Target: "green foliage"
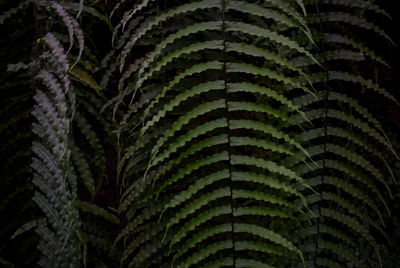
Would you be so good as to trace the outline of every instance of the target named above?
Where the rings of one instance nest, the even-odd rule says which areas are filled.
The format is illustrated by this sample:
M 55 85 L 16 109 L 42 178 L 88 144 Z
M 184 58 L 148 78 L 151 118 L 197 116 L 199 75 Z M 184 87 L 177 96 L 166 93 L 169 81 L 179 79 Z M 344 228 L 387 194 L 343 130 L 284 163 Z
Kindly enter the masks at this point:
M 317 92 L 318 100 L 305 95 L 296 97 L 293 102 L 301 107 L 313 124 L 312 128 L 305 126 L 309 123 L 298 115 L 297 122 L 304 125 L 305 130 L 297 139 L 310 154 L 312 159 L 319 165 L 312 170 L 306 169 L 298 159 L 288 160 L 294 168 L 320 195 L 318 196 L 306 189 L 300 191 L 305 197 L 310 208 L 316 216 L 312 221 L 311 233 L 299 235 L 298 241 L 306 251 L 309 266 L 345 266 L 347 262 L 359 267 L 381 267 L 380 250 L 376 242 L 386 239 L 384 231 L 386 218 L 391 214 L 388 206 L 391 196 L 392 171 L 388 164 L 388 159 L 397 156 L 378 119 L 368 108 L 368 103 L 364 104 L 359 92 L 365 91 L 369 94 L 379 94 L 397 104 L 397 100 L 383 88 L 363 75 L 357 67 L 358 62 L 374 61 L 378 64 L 386 64 L 367 43 L 358 32 L 361 27 L 369 31 L 369 35 L 391 41 L 381 29 L 367 21 L 367 17 L 359 14 L 353 6 L 385 15 L 384 11 L 365 1 L 322 1 L 324 5 L 316 15 L 310 14 L 308 20 L 312 32 L 315 24 L 315 36 L 319 36 L 319 42 L 322 46 L 322 54 L 318 59 L 323 61 L 326 71 L 309 75 Z M 354 60 L 349 53 L 362 51 L 361 58 Z M 302 68 L 309 66 L 311 73 L 313 62 L 301 63 Z
M 1 182 L 0 216 L 7 218 L 0 231 L 0 263 L 7 266 L 44 267 L 396 267 L 395 261 L 386 257 L 392 253 L 389 223 L 398 194 L 393 162 L 397 161 L 398 142 L 389 138 L 382 110 L 387 105 L 398 110 L 399 101 L 391 90 L 381 85 L 380 72 L 391 68 L 382 50 L 393 45 L 392 38 L 381 25 L 392 19 L 389 14 L 371 1 L 355 0 L 222 0 L 60 1 L 44 0 L 0 3 L 0 27 L 9 29 L 2 37 L 1 44 L 12 38 L 18 45 L 2 53 L 1 92 L 3 96 L 0 125 L 2 166 L 5 170 Z M 29 43 L 21 40 L 29 34 Z M 371 37 L 379 41 L 378 46 L 371 41 Z

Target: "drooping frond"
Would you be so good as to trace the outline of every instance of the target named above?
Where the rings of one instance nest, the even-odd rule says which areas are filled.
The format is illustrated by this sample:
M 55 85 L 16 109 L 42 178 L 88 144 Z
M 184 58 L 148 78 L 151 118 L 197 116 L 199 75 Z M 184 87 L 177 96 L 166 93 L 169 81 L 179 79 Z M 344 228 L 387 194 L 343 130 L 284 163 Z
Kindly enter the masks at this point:
M 37 75 L 37 79 L 42 86 L 37 89 L 34 97 L 35 105 L 32 113 L 36 121 L 32 126 L 32 130 L 40 140 L 33 142 L 32 149 L 34 156 L 32 160 L 33 178 L 33 184 L 37 187 L 33 199 L 37 205 L 43 212 L 46 217 L 48 225 L 36 227 L 37 232 L 41 238 L 38 247 L 42 254 L 39 265 L 43 267 L 61 267 L 78 266 L 81 260 L 81 250 L 79 238 L 80 226 L 80 221 L 76 202 L 77 198 L 77 181 L 71 166 L 69 140 L 71 117 L 74 108 L 67 104 L 67 98 L 73 94 L 69 89 L 70 82 L 67 74 L 69 66 L 63 47 L 53 34 L 49 33 L 42 39 L 51 50 L 51 54 L 44 52 L 43 59 L 50 59 L 45 68 L 41 68 Z
M 296 88 L 303 92 L 311 93 L 310 89 L 295 80 L 296 74 L 308 80 L 305 73 L 284 55 L 302 55 L 319 64 L 309 52 L 283 31 L 300 30 L 306 39 L 311 37 L 303 16 L 289 2 L 267 1 L 264 6 L 244 1 L 224 1 L 204 0 L 170 4 L 168 9 L 156 12 L 148 1 L 136 6 L 120 23 L 125 25 L 131 18 L 139 18 L 141 14 L 153 14 L 141 23 L 127 29 L 130 33 L 119 53 L 119 68 L 124 71 L 118 86 L 120 94 L 114 98 L 116 112 L 123 111 L 119 126 L 123 151 L 119 162 L 120 180 L 125 187 L 119 210 L 128 216 L 127 225 L 116 240 L 116 245 L 123 240 L 125 246 L 121 262 L 129 267 L 140 267 L 144 265 L 171 265 L 178 267 L 200 266 L 226 258 L 226 265 L 243 265 L 247 261 L 265 265 L 288 260 L 288 256 L 302 264 L 304 255 L 289 239 L 280 233 L 279 220 L 288 223 L 305 212 L 292 201 L 298 200 L 305 205 L 305 199 L 289 182 L 296 181 L 308 187 L 300 176 L 282 163 L 282 158 L 296 154 L 309 155 L 282 125 L 297 127 L 292 115 L 305 116 L 286 94 L 289 89 Z M 143 59 L 135 55 L 136 47 L 147 46 L 147 56 Z M 156 46 L 148 46 L 146 41 L 151 38 L 159 40 Z M 172 24 L 176 20 L 183 20 L 184 24 Z M 248 42 L 255 37 L 258 42 Z
M 312 122 L 312 127 L 307 126 L 308 122 L 298 115 L 296 121 L 306 129 L 296 139 L 309 153 L 317 165 L 311 171 L 305 163 L 310 161 L 303 157 L 288 161 L 294 170 L 321 195 L 317 195 L 303 187 L 298 188 L 305 197 L 313 214 L 311 227 L 306 220 L 303 224 L 307 231 L 298 234 L 298 242 L 302 244 L 301 248 L 305 255 L 308 267 L 341 267 L 350 263 L 356 267 L 377 267 L 381 264 L 378 241 L 385 239 L 385 219 L 390 213 L 388 204 L 392 196 L 390 185 L 394 178 L 388 163 L 388 157 L 397 156 L 381 124 L 372 111 L 368 110 L 368 103 L 363 96 L 364 92 L 397 104 L 398 102 L 392 95 L 367 76 L 358 72 L 359 68 L 353 68 L 358 64 L 370 61 L 387 66 L 387 64 L 364 38 L 359 29 L 366 30 L 369 35 L 381 40 L 391 42 L 386 33 L 364 17 L 353 13 L 354 10 L 364 10 L 387 16 L 384 11 L 367 1 L 344 1 L 337 1 L 306 1 L 310 10 L 308 20 L 311 29 L 318 38 L 319 52 L 314 53 L 319 61 L 323 63 L 325 70 L 313 71 L 309 78 L 317 91 L 318 100 L 307 95 L 297 96 L 293 102 L 301 108 Z M 315 70 L 315 64 L 302 56 L 297 61 L 297 65 L 310 70 Z M 307 82 L 302 77 L 303 85 Z

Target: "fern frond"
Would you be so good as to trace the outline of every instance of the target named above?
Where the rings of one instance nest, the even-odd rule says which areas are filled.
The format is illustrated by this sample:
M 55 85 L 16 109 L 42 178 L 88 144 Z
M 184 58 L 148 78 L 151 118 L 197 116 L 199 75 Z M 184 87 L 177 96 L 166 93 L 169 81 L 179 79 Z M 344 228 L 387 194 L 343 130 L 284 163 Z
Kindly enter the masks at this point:
M 76 37 L 78 41 L 79 51 L 76 62 L 71 66 L 74 66 L 80 60 L 84 47 L 84 38 L 83 33 L 77 22 L 65 9 L 62 5 L 56 2 L 52 1 L 50 4 L 51 6 L 59 16 L 60 16 L 68 30 L 69 35 L 70 45 L 67 51 L 67 54 L 72 49 L 73 45 L 73 39 L 74 35 Z
M 33 199 L 39 208 L 44 212 L 50 228 L 46 226 L 37 226 L 37 232 L 41 238 L 39 248 L 42 252 L 42 257 L 39 264 L 45 267 L 67 267 L 71 265 L 79 265 L 81 258 L 81 241 L 78 235 L 81 223 L 76 204 L 77 194 L 77 184 L 75 175 L 71 167 L 69 135 L 71 124 L 71 118 L 75 108 L 67 105 L 67 98 L 74 104 L 74 95 L 70 91 L 70 81 L 68 75 L 69 63 L 61 43 L 53 34 L 47 33 L 43 40 L 51 50 L 52 54 L 43 53 L 43 59 L 49 59 L 43 69 L 39 71 L 36 77 L 38 81 L 42 81 L 42 85 L 45 90 L 37 89 L 34 99 L 36 103 L 32 112 L 37 122 L 33 123 L 33 132 L 40 138 L 32 144 L 32 150 L 34 154 L 32 165 L 34 178 L 32 182 L 37 187 Z M 85 171 L 85 164 L 81 163 L 81 170 Z M 64 12 L 62 8 L 59 12 Z
M 120 222 L 118 218 L 114 215 L 108 211 L 96 205 L 86 202 L 81 201 L 77 203 L 80 209 L 86 212 L 89 212 L 95 215 L 101 216 L 103 218 L 113 223 L 117 224 Z
M 292 196 L 306 206 L 304 197 L 286 181 L 293 180 L 306 185 L 301 177 L 280 162 L 279 157 L 295 155 L 300 152 L 308 157 L 309 153 L 282 128 L 284 124 L 296 126 L 293 115 L 306 116 L 285 94 L 291 89 L 299 89 L 307 93 L 312 93 L 306 86 L 294 79 L 297 74 L 308 80 L 306 73 L 273 46 L 280 46 L 285 53 L 305 55 L 315 62 L 315 58 L 298 42 L 285 34 L 280 29 L 298 30 L 312 42 L 311 34 L 303 18 L 291 4 L 280 1 L 265 1 L 265 5 L 241 1 L 222 2 L 207 0 L 172 4 L 166 11 L 158 12 L 147 1 L 126 13 L 118 26 L 120 30 L 134 14 L 151 14 L 140 24 L 126 30 L 131 32 L 119 54 L 121 77 L 118 83 L 119 94 L 106 104 L 114 104 L 114 111 L 121 109 L 126 99 L 131 100 L 119 123 L 119 132 L 128 134 L 136 140 L 124 149 L 118 168 L 124 183 L 129 183 L 123 194 L 120 210 L 131 217 L 126 228 L 119 235 L 115 243 L 125 237 L 136 236 L 124 250 L 122 263 L 129 266 L 155 264 L 171 261 L 174 266 L 181 267 L 211 263 L 216 266 L 239 260 L 235 252 L 250 260 L 251 250 L 267 254 L 287 255 L 277 251 L 292 252 L 302 256 L 295 246 L 280 234 L 280 230 L 256 224 L 257 233 L 248 233 L 247 226 L 240 222 L 243 217 L 296 220 L 295 215 L 304 213 L 301 208 L 285 198 Z M 168 25 L 159 43 L 149 49 L 145 58 L 136 58 L 134 47 L 146 44 L 148 38 L 157 38 L 157 26 L 177 18 L 183 18 L 191 22 L 180 25 Z M 242 22 L 235 19 L 235 13 L 262 21 L 272 22 L 273 28 L 252 21 Z M 201 12 L 211 12 L 217 19 L 193 20 L 190 16 Z M 268 45 L 250 44 L 247 38 L 258 38 Z M 246 58 L 258 59 L 266 64 L 244 63 Z M 167 81 L 159 82 L 165 71 L 173 74 Z M 158 219 L 159 225 L 146 225 L 145 220 Z M 244 241 L 247 235 L 255 235 L 257 242 Z M 155 242 L 161 238 L 169 245 L 170 256 L 165 245 Z M 224 261 L 215 262 L 215 256 L 222 254 Z M 267 256 L 253 263 L 268 263 Z M 294 4 L 305 11 L 301 0 Z M 132 64 L 126 65 L 128 57 L 133 57 Z M 236 224 L 240 231 L 233 231 Z M 203 39 L 198 36 L 210 36 Z M 157 205 L 151 203 L 156 199 Z
M 305 1 L 306 5 L 315 9 L 314 14 L 307 15 L 311 31 L 316 33 L 322 46 L 315 58 L 325 65 L 325 71 L 316 70 L 316 64 L 303 56 L 298 58 L 296 66 L 311 70 L 308 79 L 313 83 L 318 99 L 300 93 L 292 102 L 305 111 L 307 118 L 312 122 L 312 126 L 308 125 L 306 120 L 296 114 L 293 119 L 307 130 L 299 134 L 297 141 L 306 149 L 316 164 L 312 169 L 298 158 L 288 158 L 287 162 L 290 167 L 321 195 L 312 194 L 303 186 L 295 187 L 306 198 L 307 203 L 314 215 L 309 215 L 312 226 L 298 236 L 297 240 L 307 259 L 306 264 L 312 266 L 338 267 L 350 264 L 357 266 L 380 266 L 380 259 L 377 242 L 385 236 L 383 230 L 385 214 L 390 214 L 387 196 L 391 196 L 388 178 L 393 173 L 386 163 L 390 155 L 398 157 L 385 132 L 383 125 L 363 97 L 364 91 L 398 105 L 398 101 L 390 93 L 357 69 L 357 65 L 370 61 L 389 67 L 372 44 L 363 38 L 370 35 L 392 43 L 390 37 L 377 25 L 369 21 L 370 17 L 356 11 L 370 11 L 387 17 L 380 8 L 368 1 L 326 0 L 322 1 Z M 303 77 L 295 80 L 305 85 L 307 81 Z M 301 226 L 310 225 L 304 220 Z M 360 28 L 367 34 L 360 34 Z

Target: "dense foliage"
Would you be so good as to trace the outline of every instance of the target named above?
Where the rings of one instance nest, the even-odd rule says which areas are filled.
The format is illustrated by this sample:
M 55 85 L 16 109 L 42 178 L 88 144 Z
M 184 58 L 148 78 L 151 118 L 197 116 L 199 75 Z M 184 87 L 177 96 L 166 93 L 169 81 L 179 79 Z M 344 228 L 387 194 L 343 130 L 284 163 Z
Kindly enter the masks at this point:
M 81 1 L 26 0 L 22 1 L 0 1 L 1 82 L 0 131 L 1 138 L 0 265 L 6 267 L 395 267 L 400 264 L 396 257 L 399 252 L 399 189 L 396 182 L 400 171 L 398 121 L 399 102 L 395 91 L 396 69 L 392 55 L 397 50 L 389 4 L 364 0 L 161 0 Z

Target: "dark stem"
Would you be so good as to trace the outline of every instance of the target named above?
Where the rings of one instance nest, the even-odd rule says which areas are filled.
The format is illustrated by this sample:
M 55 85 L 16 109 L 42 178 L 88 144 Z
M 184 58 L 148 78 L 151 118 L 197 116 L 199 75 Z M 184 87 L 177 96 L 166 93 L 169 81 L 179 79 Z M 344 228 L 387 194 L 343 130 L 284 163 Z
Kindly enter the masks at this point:
M 40 54 L 40 45 L 39 47 L 40 40 L 38 23 L 37 12 L 37 6 L 34 2 L 33 6 L 34 4 L 33 14 L 35 22 L 36 38 L 38 43 L 37 46 L 37 56 L 41 55 Z
M 325 69 L 326 79 L 324 85 L 325 90 L 324 101 L 325 114 L 324 115 L 324 135 L 323 152 L 322 167 L 325 172 L 326 166 L 326 148 L 327 138 L 328 116 L 328 105 L 329 89 L 328 85 L 329 77 L 327 62 L 326 56 L 325 39 L 319 8 L 317 0 L 314 0 L 316 10 L 318 15 L 319 25 L 319 29 L 321 37 L 321 46 L 323 57 L 323 65 Z M 318 253 L 318 249 L 320 236 L 321 212 L 321 204 L 319 204 L 318 209 L 319 216 L 317 222 L 317 234 L 315 247 L 314 260 L 314 267 L 316 267 L 316 261 Z M 321 178 L 321 182 L 322 188 L 324 184 L 324 173 L 322 173 Z M 321 203 L 323 200 L 323 187 L 320 195 Z
M 233 243 L 232 249 L 233 267 L 236 267 L 235 241 L 234 226 L 234 207 L 233 190 L 231 157 L 231 135 L 230 131 L 229 108 L 229 98 L 228 93 L 227 82 L 226 61 L 227 63 L 226 56 L 226 37 L 225 14 L 225 0 L 222 0 L 222 23 L 223 45 L 223 70 L 224 78 L 225 100 L 225 113 L 227 121 L 228 148 L 229 162 L 229 170 L 230 184 L 229 182 L 230 190 L 230 195 L 231 217 L 231 227 L 232 245 Z

